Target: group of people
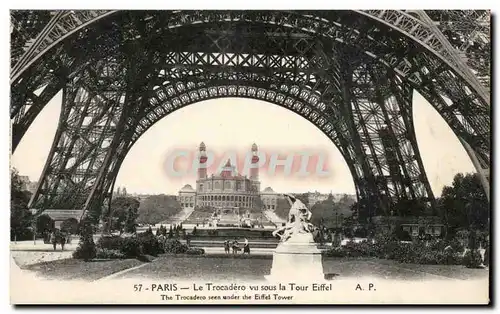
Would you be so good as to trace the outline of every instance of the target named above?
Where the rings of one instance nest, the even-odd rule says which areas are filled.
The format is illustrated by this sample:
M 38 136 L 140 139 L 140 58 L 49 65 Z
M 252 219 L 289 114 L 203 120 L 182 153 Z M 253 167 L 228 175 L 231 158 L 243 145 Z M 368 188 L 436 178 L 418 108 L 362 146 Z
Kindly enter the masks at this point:
M 57 244 L 60 244 L 63 251 L 64 249 L 65 244 L 71 243 L 70 242 L 70 234 L 67 232 L 62 231 L 58 229 L 54 229 L 56 230 L 52 230 L 49 234 L 48 231 L 45 236 L 45 240 L 46 244 L 47 242 L 53 245 L 54 250 L 56 250 L 57 246 Z
M 230 254 L 231 251 L 231 249 L 233 254 L 236 254 L 241 251 L 241 249 L 237 240 L 233 240 L 233 241 L 226 240 L 225 242 L 224 240 L 224 249 L 226 254 Z M 245 237 L 245 240 L 243 248 L 243 254 L 248 253 L 246 254 L 250 254 L 250 246 L 248 241 Z

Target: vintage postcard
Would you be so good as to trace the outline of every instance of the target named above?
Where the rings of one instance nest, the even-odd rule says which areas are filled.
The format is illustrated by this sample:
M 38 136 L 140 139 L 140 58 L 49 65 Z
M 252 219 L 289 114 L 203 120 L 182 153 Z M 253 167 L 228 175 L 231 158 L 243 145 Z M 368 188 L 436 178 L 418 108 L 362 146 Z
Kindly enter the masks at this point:
M 10 10 L 10 92 L 11 146 L 10 291 L 12 304 L 476 304 L 490 304 L 490 219 L 491 63 L 490 10 L 176 10 Z

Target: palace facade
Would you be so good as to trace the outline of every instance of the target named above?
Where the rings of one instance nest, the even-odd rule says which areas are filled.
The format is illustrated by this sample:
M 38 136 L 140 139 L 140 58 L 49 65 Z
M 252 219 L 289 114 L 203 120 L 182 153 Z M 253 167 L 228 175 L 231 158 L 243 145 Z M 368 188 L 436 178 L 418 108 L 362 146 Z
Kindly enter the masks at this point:
M 178 200 L 183 208 L 205 207 L 222 208 L 259 209 L 263 209 L 264 205 L 261 198 L 261 194 L 266 200 L 271 197 L 271 193 L 277 197 L 275 192 L 270 193 L 268 189 L 261 193 L 260 190 L 259 171 L 258 167 L 252 167 L 248 176 L 244 176 L 238 173 L 236 169 L 229 160 L 219 173 L 207 175 L 207 168 L 203 165 L 207 162 L 206 149 L 206 145 L 202 142 L 199 147 L 200 157 L 195 189 L 187 183 L 179 192 Z M 257 154 L 258 150 L 257 145 L 253 144 L 251 149 L 252 153 L 252 163 L 258 163 L 259 159 Z

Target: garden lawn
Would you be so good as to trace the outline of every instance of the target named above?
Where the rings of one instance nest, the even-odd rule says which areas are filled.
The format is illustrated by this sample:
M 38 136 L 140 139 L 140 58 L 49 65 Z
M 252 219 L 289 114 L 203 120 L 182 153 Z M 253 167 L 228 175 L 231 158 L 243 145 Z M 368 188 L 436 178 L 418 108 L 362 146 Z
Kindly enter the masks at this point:
M 82 260 L 74 259 L 67 259 L 63 260 L 60 260 L 36 264 L 23 267 L 21 268 L 24 270 L 34 271 L 37 275 L 50 279 L 63 280 L 87 280 L 91 281 L 99 279 L 129 268 L 137 266 L 144 263 L 134 259 L 108 260 L 100 260 L 86 262 Z
M 161 280 L 176 280 L 191 279 L 206 280 L 216 282 L 243 281 L 247 282 L 263 280 L 265 275 L 270 274 L 272 263 L 272 255 L 227 255 L 219 254 L 209 255 L 163 254 L 150 263 L 120 275 L 116 278 L 135 278 Z M 400 263 L 396 261 L 363 257 L 357 258 L 347 257 L 343 258 L 329 257 L 323 260 L 324 273 L 330 278 L 351 279 L 366 277 L 394 280 L 405 280 L 456 279 L 460 280 L 475 279 L 486 279 L 489 275 L 489 269 L 469 269 L 461 265 L 424 265 Z M 81 260 L 68 259 L 37 264 L 23 267 L 23 269 L 34 271 L 39 275 L 52 279 L 63 280 L 73 280 L 77 279 L 96 280 L 142 264 L 139 260 L 132 259 L 85 262 Z
M 193 256 L 166 254 L 160 256 L 152 263 L 117 277 L 117 279 L 138 277 L 152 279 L 166 279 L 173 280 L 192 279 L 194 278 L 216 282 L 239 281 L 249 282 L 262 280 L 269 273 L 272 263 L 272 256 L 245 255 L 241 254 L 234 256 L 231 255 L 227 256 L 220 254 L 216 256 L 210 255 Z M 143 272 L 140 270 L 146 268 Z
M 234 256 L 212 255 L 204 256 L 162 255 L 152 263 L 118 276 L 120 278 L 174 279 L 182 280 L 196 278 L 201 280 L 218 281 L 262 281 L 265 275 L 270 274 L 272 263 L 272 256 L 242 255 Z M 461 265 L 429 265 L 403 264 L 396 261 L 362 257 L 364 258 L 325 258 L 323 262 L 324 273 L 334 278 L 347 279 L 366 277 L 394 280 L 411 280 L 450 279 L 483 279 L 488 277 L 489 269 L 469 269 Z

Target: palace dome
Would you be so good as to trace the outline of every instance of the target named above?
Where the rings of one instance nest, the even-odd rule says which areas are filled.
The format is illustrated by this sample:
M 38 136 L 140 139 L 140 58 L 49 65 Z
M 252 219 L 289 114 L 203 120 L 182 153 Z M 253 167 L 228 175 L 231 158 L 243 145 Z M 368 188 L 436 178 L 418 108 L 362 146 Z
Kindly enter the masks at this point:
M 195 191 L 190 184 L 186 184 L 180 191 L 181 192 L 195 192 Z

